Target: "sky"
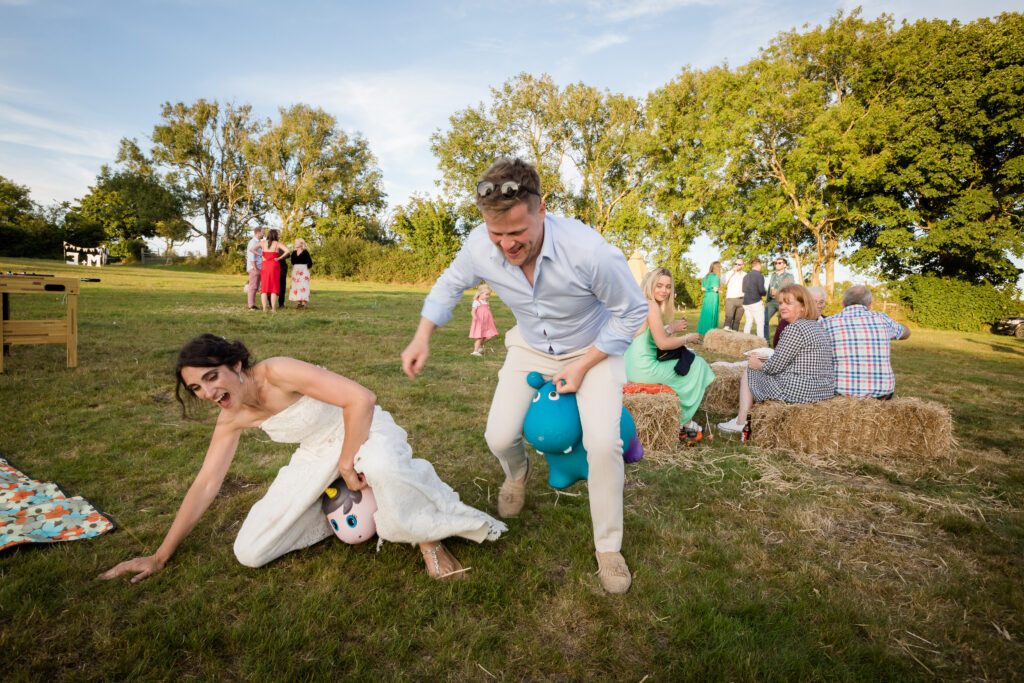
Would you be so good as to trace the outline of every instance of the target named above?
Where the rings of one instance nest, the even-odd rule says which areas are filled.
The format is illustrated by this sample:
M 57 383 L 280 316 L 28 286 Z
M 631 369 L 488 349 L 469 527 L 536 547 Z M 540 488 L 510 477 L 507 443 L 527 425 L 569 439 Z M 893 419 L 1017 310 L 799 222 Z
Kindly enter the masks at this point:
M 448 130 L 448 116 L 490 99 L 490 90 L 520 73 L 549 74 L 561 86 L 577 82 L 641 98 L 676 77 L 684 66 L 740 65 L 756 55 L 779 32 L 827 23 L 838 12 L 861 7 L 866 19 L 887 13 L 897 21 L 937 18 L 967 22 L 1009 11 L 1024 11 L 1024 0 L 775 0 L 521 0 L 511 3 L 466 1 L 264 0 L 0 0 L 0 175 L 31 190 L 32 199 L 42 205 L 79 199 L 88 192 L 103 164 L 112 164 L 121 138 L 136 138 L 144 150 L 164 102 L 192 102 L 201 98 L 252 104 L 257 115 L 276 119 L 278 108 L 301 102 L 326 110 L 347 133 L 361 132 L 378 158 L 390 207 L 402 205 L 411 194 L 437 194 L 440 173 L 429 147 L 431 133 Z M 690 256 L 703 267 L 719 255 L 703 237 L 695 244 Z

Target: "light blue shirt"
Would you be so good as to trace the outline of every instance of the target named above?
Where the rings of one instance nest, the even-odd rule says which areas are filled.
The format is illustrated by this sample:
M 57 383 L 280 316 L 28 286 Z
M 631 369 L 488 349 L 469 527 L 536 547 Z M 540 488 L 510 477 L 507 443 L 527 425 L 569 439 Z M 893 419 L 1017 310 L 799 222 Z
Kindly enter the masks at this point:
M 531 347 L 543 353 L 561 354 L 579 351 L 591 345 L 609 355 L 623 355 L 646 317 L 648 306 L 620 251 L 606 242 L 600 234 L 581 222 L 547 213 L 545 217 L 543 243 L 535 265 L 532 287 L 520 267 L 510 264 L 498 247 L 491 242 L 484 223 L 471 231 L 458 255 L 436 282 L 424 303 L 421 315 L 439 326 L 451 321 L 453 309 L 466 290 L 485 280 L 515 315 L 520 332 Z
M 247 270 L 251 270 L 253 266 L 257 268 L 261 267 L 262 258 L 261 254 L 250 251 L 253 247 L 259 244 L 261 240 L 254 236 L 248 241 L 246 249 L 246 262 Z

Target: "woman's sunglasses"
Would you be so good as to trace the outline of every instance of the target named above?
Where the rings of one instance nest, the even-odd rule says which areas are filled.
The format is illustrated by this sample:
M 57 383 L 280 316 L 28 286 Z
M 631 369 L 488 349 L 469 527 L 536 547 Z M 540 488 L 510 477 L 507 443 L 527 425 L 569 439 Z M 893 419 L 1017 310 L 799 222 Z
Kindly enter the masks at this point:
M 522 192 L 528 193 L 540 196 L 538 192 L 520 185 L 515 181 L 506 181 L 498 185 L 490 181 L 482 181 L 476 184 L 476 193 L 479 198 L 483 198 L 487 197 L 496 191 L 505 199 L 511 199 L 516 197 Z

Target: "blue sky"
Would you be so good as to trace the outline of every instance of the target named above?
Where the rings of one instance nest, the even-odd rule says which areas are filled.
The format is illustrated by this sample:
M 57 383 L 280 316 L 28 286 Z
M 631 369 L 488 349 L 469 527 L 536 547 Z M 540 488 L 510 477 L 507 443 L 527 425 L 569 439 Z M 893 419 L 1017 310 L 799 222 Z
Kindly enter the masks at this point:
M 103 163 L 111 163 L 121 137 L 136 137 L 145 149 L 163 102 L 191 102 L 201 97 L 251 103 L 261 116 L 276 117 L 277 108 L 303 101 L 332 113 L 347 132 L 361 131 L 379 160 L 390 204 L 402 204 L 412 192 L 436 194 L 437 165 L 429 150 L 429 138 L 456 111 L 488 99 L 489 91 L 520 72 L 549 73 L 561 86 L 574 81 L 641 97 L 672 79 L 686 65 L 743 64 L 780 31 L 826 23 L 837 11 L 862 6 L 866 18 L 888 13 L 898 19 L 939 18 L 966 21 L 1024 9 L 1024 0 L 868 0 L 864 2 L 732 0 L 521 0 L 513 3 L 295 0 L 288 2 L 229 0 L 0 0 L 0 174 L 31 189 L 34 201 L 44 204 L 83 197 Z M 693 250 L 699 264 L 716 255 L 703 240 Z

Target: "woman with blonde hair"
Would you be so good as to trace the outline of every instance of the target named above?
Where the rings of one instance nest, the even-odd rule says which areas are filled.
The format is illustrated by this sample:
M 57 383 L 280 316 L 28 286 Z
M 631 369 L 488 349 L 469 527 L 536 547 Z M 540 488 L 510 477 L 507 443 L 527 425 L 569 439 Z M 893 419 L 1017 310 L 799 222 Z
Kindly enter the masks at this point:
M 835 377 L 832 342 L 818 320 L 818 309 L 810 292 L 804 286 L 794 284 L 783 287 L 777 294 L 780 318 L 788 323 L 782 332 L 772 356 L 764 361 L 751 354 L 747 371 L 741 375 L 739 411 L 735 419 L 718 424 L 719 429 L 726 432 L 741 432 L 754 402 L 775 400 L 792 404 L 816 402 L 832 398 L 835 393 Z
M 714 381 L 714 373 L 704 360 L 685 347 L 687 343 L 697 343 L 701 337 L 694 333 L 679 337 L 674 334 L 687 330 L 687 323 L 684 319 L 674 320 L 674 287 L 671 272 L 665 268 L 654 268 L 644 279 L 641 286 L 648 303 L 648 316 L 624 355 L 627 381 L 668 385 L 677 395 L 680 407 L 680 430 L 700 431 L 700 427 L 692 419 L 702 400 L 705 390 Z
M 720 261 L 713 261 L 707 274 L 702 281 L 703 299 L 698 324 L 698 334 L 703 335 L 709 330 L 718 328 L 720 307 L 719 300 L 721 265 Z
M 294 240 L 294 250 L 291 255 L 292 266 L 288 300 L 297 302 L 297 309 L 303 309 L 307 307 L 310 296 L 310 271 L 313 263 L 304 239 L 300 237 Z

